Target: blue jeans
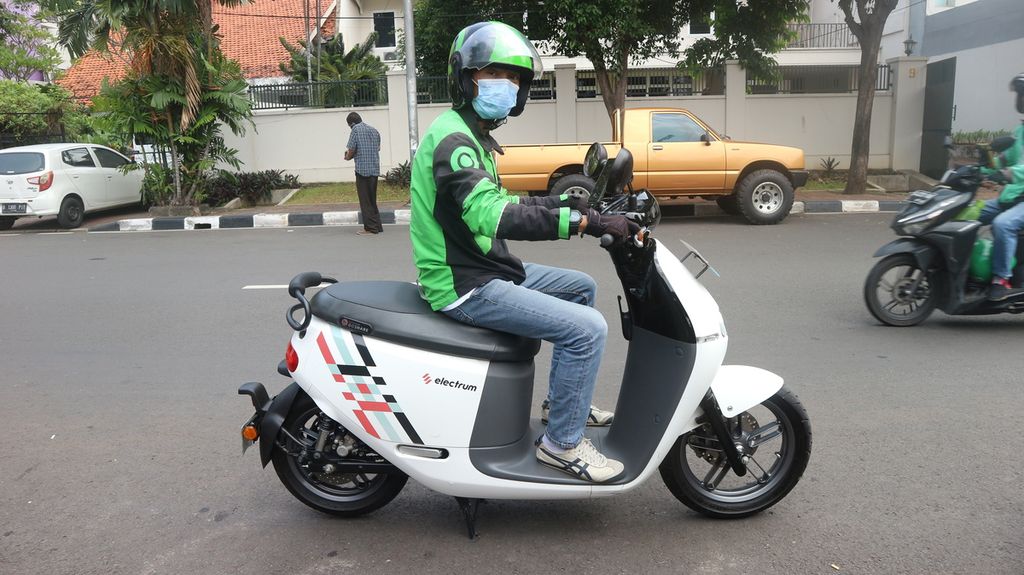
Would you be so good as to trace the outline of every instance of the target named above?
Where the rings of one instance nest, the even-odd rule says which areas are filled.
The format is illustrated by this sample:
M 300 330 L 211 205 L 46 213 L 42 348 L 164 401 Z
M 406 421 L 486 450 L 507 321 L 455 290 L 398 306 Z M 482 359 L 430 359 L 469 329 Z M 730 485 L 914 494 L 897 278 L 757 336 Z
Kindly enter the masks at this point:
M 991 258 L 993 275 L 1005 279 L 1009 279 L 1013 276 L 1012 263 L 1017 247 L 1017 234 L 1024 226 L 1024 202 L 1019 203 L 1005 210 L 1001 210 L 996 199 L 987 200 L 978 220 L 983 224 L 991 224 L 993 236 L 992 254 Z
M 546 433 L 550 440 L 567 450 L 575 447 L 582 438 L 589 412 L 597 375 L 607 336 L 607 324 L 602 314 L 593 308 L 597 284 L 590 276 L 582 272 L 535 264 L 525 263 L 526 278 L 521 285 L 501 280 L 493 280 L 477 288 L 469 298 L 457 307 L 444 313 L 461 322 L 521 336 L 549 341 L 554 344 L 549 379 L 549 420 Z

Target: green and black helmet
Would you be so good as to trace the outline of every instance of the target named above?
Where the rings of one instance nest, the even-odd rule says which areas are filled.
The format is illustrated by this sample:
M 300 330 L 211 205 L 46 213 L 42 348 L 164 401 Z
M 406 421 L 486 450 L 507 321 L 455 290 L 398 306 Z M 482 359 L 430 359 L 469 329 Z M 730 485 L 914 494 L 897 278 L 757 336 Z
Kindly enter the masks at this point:
M 448 74 L 449 88 L 453 108 L 458 109 L 469 104 L 474 94 L 471 71 L 482 69 L 491 65 L 507 68 L 519 73 L 520 79 L 517 103 L 510 112 L 509 116 L 519 116 L 524 109 L 532 80 L 543 72 L 540 56 L 530 41 L 519 30 L 500 22 L 489 21 L 472 24 L 458 33 L 450 49 Z

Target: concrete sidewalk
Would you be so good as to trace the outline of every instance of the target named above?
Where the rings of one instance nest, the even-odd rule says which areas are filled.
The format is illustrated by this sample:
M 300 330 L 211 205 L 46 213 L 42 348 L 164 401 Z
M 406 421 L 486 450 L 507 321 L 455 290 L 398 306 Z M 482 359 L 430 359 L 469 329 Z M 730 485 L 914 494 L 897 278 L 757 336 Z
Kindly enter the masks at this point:
M 356 226 L 361 224 L 358 203 L 338 204 L 288 204 L 281 206 L 262 206 L 229 210 L 219 208 L 206 215 L 183 217 L 150 217 L 146 214 L 96 217 L 87 230 L 91 232 L 184 230 L 255 228 L 275 228 L 309 226 Z M 802 214 L 899 212 L 905 205 L 907 192 L 845 195 L 839 191 L 817 190 L 797 190 L 791 215 Z M 661 200 L 665 215 L 669 217 L 699 217 L 728 215 L 713 201 L 685 199 Z M 408 224 L 410 216 L 409 204 L 401 202 L 383 202 L 378 205 L 383 224 Z M 996 196 L 994 191 L 982 189 L 977 192 L 977 199 L 989 199 Z

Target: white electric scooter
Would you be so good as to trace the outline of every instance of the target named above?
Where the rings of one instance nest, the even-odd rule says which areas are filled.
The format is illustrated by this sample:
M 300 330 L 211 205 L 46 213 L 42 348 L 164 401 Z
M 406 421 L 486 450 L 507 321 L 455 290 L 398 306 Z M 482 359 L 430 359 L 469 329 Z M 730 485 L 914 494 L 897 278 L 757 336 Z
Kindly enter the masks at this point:
M 586 173 L 599 176 L 590 203 L 606 213 L 623 213 L 645 227 L 635 239 L 617 243 L 602 237 L 624 288 L 628 309 L 620 312 L 623 335 L 629 342 L 627 361 L 612 425 L 585 431 L 599 451 L 624 463 L 625 472 L 608 483 L 591 484 L 538 463 L 534 443 L 544 432 L 541 421 L 530 416 L 534 381 L 534 359 L 539 341 L 469 326 L 432 311 L 412 283 L 377 281 L 339 283 L 312 271 L 298 275 L 290 283 L 288 293 L 298 300 L 286 316 L 294 332 L 279 371 L 295 381 L 271 400 L 261 383 L 244 383 L 238 393 L 251 396 L 256 412 L 242 428 L 243 450 L 259 440 L 262 465 L 272 460 L 281 482 L 298 500 L 322 512 L 344 516 L 363 515 L 392 501 L 409 477 L 434 490 L 457 497 L 471 538 L 475 536 L 477 506 L 481 499 L 562 499 L 610 496 L 633 490 L 659 470 L 670 491 L 687 506 L 706 515 L 725 518 L 749 516 L 776 504 L 798 483 L 812 450 L 810 424 L 804 408 L 777 375 L 755 367 L 722 365 L 729 339 L 717 303 L 696 279 L 711 266 L 693 248 L 681 261 L 649 233 L 660 219 L 660 208 L 651 193 L 632 190 L 632 155 L 623 148 L 612 162 L 598 143 L 587 154 Z M 304 290 L 329 283 L 308 301 Z M 683 263 L 690 258 L 699 270 L 695 276 Z

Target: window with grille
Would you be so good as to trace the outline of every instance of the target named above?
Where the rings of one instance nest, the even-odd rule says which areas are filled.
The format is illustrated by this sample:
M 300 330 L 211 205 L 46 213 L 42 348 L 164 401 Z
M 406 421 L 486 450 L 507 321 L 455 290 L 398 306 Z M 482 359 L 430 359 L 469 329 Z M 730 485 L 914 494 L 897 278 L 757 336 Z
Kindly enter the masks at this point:
M 373 14 L 374 31 L 377 35 L 375 46 L 378 48 L 396 47 L 395 20 L 395 16 L 394 12 L 377 12 Z

